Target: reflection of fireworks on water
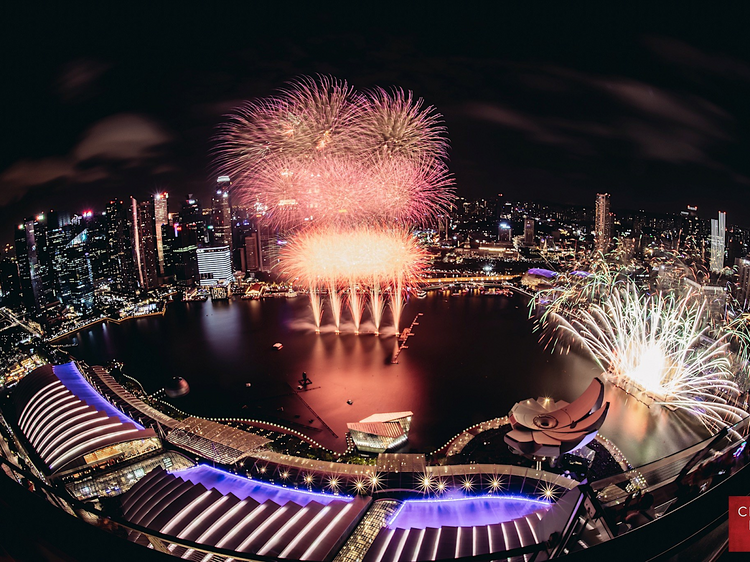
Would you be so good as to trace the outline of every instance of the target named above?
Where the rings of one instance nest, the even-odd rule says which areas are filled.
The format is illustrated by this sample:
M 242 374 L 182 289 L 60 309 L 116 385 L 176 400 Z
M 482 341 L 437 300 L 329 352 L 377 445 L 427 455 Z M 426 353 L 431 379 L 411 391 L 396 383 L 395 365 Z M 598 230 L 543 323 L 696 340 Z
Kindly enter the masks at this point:
M 369 295 L 375 328 L 379 331 L 385 294 L 389 293 L 395 309 L 400 309 L 404 291 L 418 279 L 426 263 L 426 253 L 407 230 L 360 226 L 349 229 L 334 228 L 310 230 L 299 234 L 282 250 L 281 261 L 284 273 L 310 288 L 311 301 L 314 312 L 320 309 L 319 294 L 321 290 L 327 291 L 336 327 L 340 326 L 342 295 L 346 292 L 357 331 L 366 299 Z
M 705 331 L 705 307 L 690 294 L 681 297 L 671 294 L 640 295 L 634 283 L 628 281 L 610 285 L 611 290 L 589 306 L 566 310 L 564 315 L 554 315 L 560 322 L 557 328 L 574 335 L 596 360 L 612 382 L 624 388 L 644 393 L 649 399 L 673 409 L 685 410 L 694 415 L 706 426 L 714 427 L 736 422 L 747 414 L 736 405 L 740 390 L 734 380 L 727 332 L 717 339 L 710 339 Z

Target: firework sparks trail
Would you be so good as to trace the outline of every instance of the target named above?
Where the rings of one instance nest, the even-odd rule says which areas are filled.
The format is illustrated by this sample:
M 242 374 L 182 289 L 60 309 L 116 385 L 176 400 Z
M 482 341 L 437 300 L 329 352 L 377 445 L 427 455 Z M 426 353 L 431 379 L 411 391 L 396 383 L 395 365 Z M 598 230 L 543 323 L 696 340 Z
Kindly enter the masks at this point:
M 327 289 L 336 328 L 340 330 L 341 310 L 341 288 L 349 287 L 349 301 L 355 323 L 361 316 L 364 305 L 364 292 L 360 288 L 368 286 L 370 295 L 379 295 L 372 298 L 381 314 L 373 314 L 378 329 L 384 301 L 382 296 L 386 288 L 390 289 L 394 319 L 398 322 L 403 304 L 402 296 L 405 290 L 419 279 L 426 264 L 427 255 L 407 229 L 399 228 L 386 228 L 379 226 L 359 226 L 349 229 L 338 227 L 321 228 L 300 233 L 282 250 L 281 263 L 286 275 L 307 286 Z
M 748 414 L 737 405 L 740 392 L 729 356 L 729 332 L 715 339 L 708 337 L 705 322 L 706 312 L 703 302 L 690 293 L 686 295 L 665 294 L 641 295 L 633 282 L 611 284 L 611 290 L 589 306 L 553 314 L 558 321 L 557 329 L 574 336 L 602 367 L 610 381 L 627 390 L 644 395 L 655 403 L 674 409 L 684 410 L 697 417 L 707 427 L 714 428 L 737 422 Z
M 316 332 L 320 333 L 320 329 L 323 311 L 320 293 L 319 289 L 314 284 L 310 283 L 308 284 L 310 301 L 316 327 Z
M 342 305 L 341 298 L 335 279 L 332 278 L 328 280 L 328 296 L 334 320 L 335 330 L 337 334 L 340 332 L 341 314 Z
M 382 320 L 382 316 L 384 309 L 385 303 L 380 285 L 371 281 L 369 290 L 370 298 L 370 309 L 373 322 L 375 326 L 375 330 L 376 336 L 380 331 L 380 327 Z
M 359 288 L 356 281 L 353 279 L 349 281 L 349 286 L 348 299 L 350 311 L 354 325 L 355 334 L 359 334 L 362 315 L 364 308 L 364 294 L 360 293 Z

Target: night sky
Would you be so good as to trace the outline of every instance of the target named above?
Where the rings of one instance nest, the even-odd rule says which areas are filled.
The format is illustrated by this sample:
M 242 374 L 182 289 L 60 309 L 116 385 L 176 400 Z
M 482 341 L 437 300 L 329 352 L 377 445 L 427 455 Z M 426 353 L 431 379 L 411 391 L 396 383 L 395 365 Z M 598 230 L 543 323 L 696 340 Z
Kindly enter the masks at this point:
M 611 192 L 613 208 L 674 212 L 695 203 L 705 219 L 720 209 L 728 211 L 728 224 L 750 225 L 750 45 L 747 12 L 717 12 L 707 4 L 690 12 L 673 3 L 639 12 L 560 2 L 524 10 L 434 2 L 411 7 L 402 4 L 317 5 L 301 10 L 289 3 L 262 9 L 254 2 L 244 2 L 240 11 L 232 4 L 207 3 L 197 12 L 189 2 L 159 9 L 145 7 L 44 10 L 40 6 L 5 11 L 2 38 L 2 148 L 0 164 L 0 241 L 12 237 L 12 222 L 49 208 L 79 212 L 89 207 L 98 210 L 113 196 L 143 198 L 163 188 L 179 201 L 189 192 L 207 198 L 214 178 L 209 151 L 222 116 L 244 100 L 265 96 L 299 75 L 332 74 L 362 90 L 376 85 L 408 88 L 443 113 L 451 142 L 450 164 L 460 197 L 475 198 L 503 193 L 506 198 L 592 205 L 596 192 Z

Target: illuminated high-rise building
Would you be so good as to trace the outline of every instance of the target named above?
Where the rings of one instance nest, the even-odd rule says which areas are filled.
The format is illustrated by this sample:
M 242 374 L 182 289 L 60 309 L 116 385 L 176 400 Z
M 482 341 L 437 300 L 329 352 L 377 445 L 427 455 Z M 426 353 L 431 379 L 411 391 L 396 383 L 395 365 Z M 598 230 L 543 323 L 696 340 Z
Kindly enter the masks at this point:
M 209 286 L 228 283 L 232 281 L 233 277 L 233 272 L 231 264 L 231 254 L 228 246 L 220 246 L 222 247 L 202 248 L 196 250 L 199 279 L 200 286 Z
M 165 263 L 163 235 L 162 225 L 169 225 L 168 200 L 168 192 L 154 194 L 153 200 L 155 227 L 155 237 L 159 276 L 165 276 Z
M 208 244 L 206 223 L 204 219 L 203 209 L 199 200 L 189 194 L 187 199 L 183 202 L 175 230 L 178 238 L 176 248 L 183 248 L 191 246 L 201 247 Z
M 15 248 L 18 266 L 22 299 L 28 312 L 48 327 L 57 323 L 60 319 L 60 305 L 58 281 L 56 276 L 48 237 L 46 216 L 42 214 L 34 218 L 27 219 L 17 227 L 15 238 Z
M 524 218 L 524 246 L 533 246 L 535 237 L 535 223 L 534 219 L 530 218 Z
M 244 238 L 244 251 L 242 255 L 242 262 L 243 270 L 246 271 L 255 272 L 260 270 L 260 254 L 259 236 L 257 232 L 249 232 Z
M 107 239 L 109 251 L 108 270 L 107 278 L 112 291 L 122 294 L 130 295 L 135 293 L 138 286 L 137 282 L 132 235 L 133 230 L 132 207 L 119 200 L 113 200 L 106 206 L 107 224 Z
M 131 196 L 132 230 L 132 244 L 138 285 L 142 291 L 149 291 L 158 287 L 157 268 L 156 235 L 154 213 L 154 208 L 150 201 L 139 203 Z
M 230 192 L 231 182 L 229 176 L 220 176 L 217 180 L 215 192 L 212 198 L 212 203 L 211 224 L 213 228 L 213 241 L 215 245 L 228 245 L 231 252 L 232 246 L 232 214 L 230 196 Z
M 597 194 L 595 214 L 595 228 L 594 232 L 595 242 L 595 248 L 597 251 L 604 252 L 608 251 L 611 245 L 612 237 L 612 216 L 610 210 L 610 195 L 606 193 L 601 194 Z
M 711 243 L 710 270 L 713 272 L 719 272 L 724 266 L 725 243 L 726 231 L 726 212 L 719 211 L 717 219 L 711 219 Z
M 745 258 L 741 258 L 734 261 L 737 266 L 738 279 L 737 284 L 737 299 L 743 310 L 748 310 L 750 307 L 750 259 Z

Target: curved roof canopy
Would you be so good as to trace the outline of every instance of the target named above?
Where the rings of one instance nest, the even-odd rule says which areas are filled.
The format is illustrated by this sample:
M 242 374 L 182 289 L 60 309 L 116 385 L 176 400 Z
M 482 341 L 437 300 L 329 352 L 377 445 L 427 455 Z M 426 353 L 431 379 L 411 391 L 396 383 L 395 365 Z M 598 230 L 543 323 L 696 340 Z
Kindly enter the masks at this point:
M 117 446 L 127 442 L 144 439 L 156 438 L 154 431 L 143 427 L 118 410 L 97 393 L 80 373 L 73 362 L 62 365 L 46 365 L 33 371 L 18 383 L 13 394 L 20 429 L 52 474 L 87 463 L 87 458 L 97 460 L 107 457 L 102 451 L 111 448 L 111 454 L 117 453 Z

